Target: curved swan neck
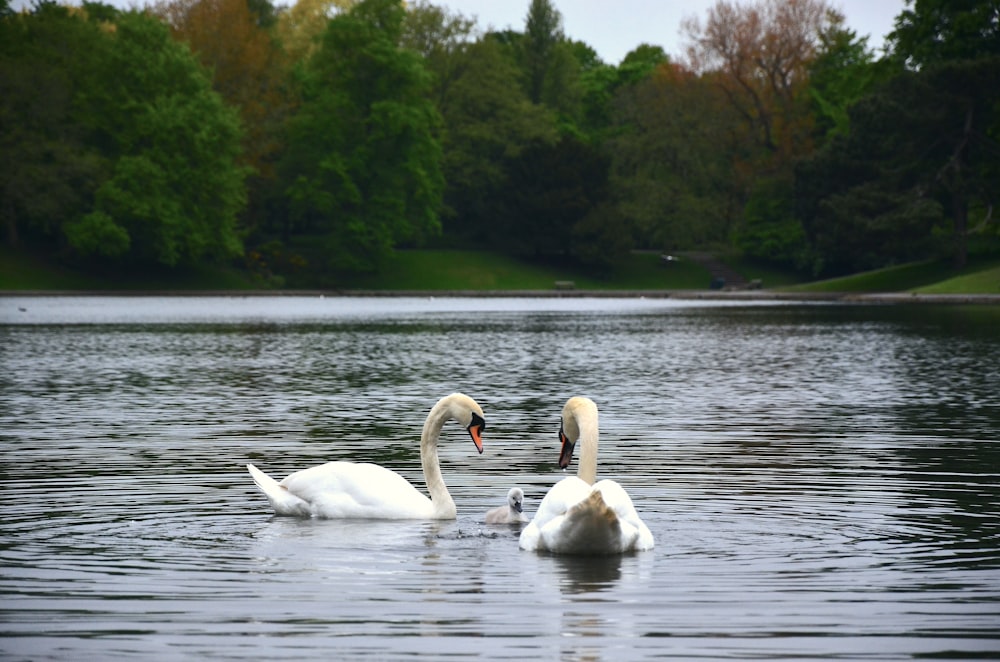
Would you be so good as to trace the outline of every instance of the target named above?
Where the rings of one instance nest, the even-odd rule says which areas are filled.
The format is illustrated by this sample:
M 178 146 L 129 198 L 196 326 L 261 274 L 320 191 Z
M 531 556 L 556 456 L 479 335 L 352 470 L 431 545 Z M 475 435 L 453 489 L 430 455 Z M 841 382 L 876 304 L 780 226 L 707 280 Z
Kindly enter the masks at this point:
M 422 430 L 421 436 L 420 453 L 423 473 L 428 491 L 437 517 L 444 519 L 455 517 L 457 513 L 456 506 L 447 488 L 440 470 L 437 446 L 440 432 L 446 422 L 451 418 L 448 407 L 440 400 L 429 413 Z
M 577 476 L 582 480 L 591 485 L 596 482 L 599 433 L 598 411 L 596 406 L 591 400 L 584 398 L 575 398 L 569 402 L 577 401 L 572 408 L 572 415 L 579 433 L 580 457 Z

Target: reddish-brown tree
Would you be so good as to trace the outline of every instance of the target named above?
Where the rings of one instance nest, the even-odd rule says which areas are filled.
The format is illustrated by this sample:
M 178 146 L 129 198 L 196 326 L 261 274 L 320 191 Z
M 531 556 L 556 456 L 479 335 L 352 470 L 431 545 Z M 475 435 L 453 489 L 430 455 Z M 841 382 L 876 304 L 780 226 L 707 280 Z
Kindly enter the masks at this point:
M 761 0 L 746 4 L 728 0 L 719 0 L 709 11 L 704 22 L 695 17 L 686 19 L 683 27 L 690 41 L 687 51 L 689 67 L 698 72 L 712 75 L 744 122 L 748 141 L 757 148 L 752 167 L 757 170 L 781 170 L 796 156 L 811 151 L 809 106 L 805 91 L 808 80 L 808 66 L 815 57 L 821 34 L 831 23 L 843 19 L 823 0 Z

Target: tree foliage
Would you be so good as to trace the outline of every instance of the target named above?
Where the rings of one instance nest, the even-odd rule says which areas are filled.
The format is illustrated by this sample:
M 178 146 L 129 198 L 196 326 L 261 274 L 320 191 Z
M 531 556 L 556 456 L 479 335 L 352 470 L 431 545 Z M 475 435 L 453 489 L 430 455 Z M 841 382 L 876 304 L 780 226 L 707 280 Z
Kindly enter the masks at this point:
M 697 72 L 717 71 L 716 81 L 743 121 L 752 144 L 763 149 L 761 165 L 771 168 L 787 165 L 802 146 L 808 144 L 809 119 L 803 93 L 808 80 L 808 67 L 815 55 L 820 36 L 829 20 L 838 15 L 822 0 L 758 0 L 752 3 L 737 3 L 731 0 L 720 0 L 709 10 L 704 25 L 697 17 L 686 20 L 684 27 L 691 42 L 687 53 L 690 66 Z
M 292 220 L 299 230 L 322 237 L 325 263 L 336 272 L 375 269 L 398 242 L 418 240 L 439 230 L 438 213 L 443 185 L 440 167 L 440 145 L 436 134 L 441 119 L 429 98 L 431 80 L 418 54 L 400 47 L 405 10 L 396 0 L 362 0 L 349 11 L 330 20 L 319 49 L 308 62 L 303 83 L 303 103 L 290 128 L 289 146 L 283 165 Z
M 914 67 L 958 60 L 971 60 L 1000 56 L 1000 0 L 907 0 L 907 6 L 895 20 L 895 29 L 888 37 L 895 57 Z
M 168 30 L 156 20 L 136 12 L 119 12 L 108 6 L 85 4 L 83 10 L 74 12 L 48 5 L 5 22 L 3 30 L 21 34 L 4 54 L 4 67 L 22 74 L 33 70 L 43 72 L 46 84 L 29 91 L 18 74 L 12 78 L 19 87 L 4 112 L 13 123 L 31 127 L 28 131 L 4 133 L 13 150 L 34 157 L 34 167 L 24 172 L 7 206 L 8 222 L 48 236 L 82 256 L 169 265 L 212 257 L 225 259 L 243 250 L 236 231 L 236 216 L 245 199 L 244 172 L 236 165 L 240 135 L 239 119 L 211 89 L 207 75 L 188 50 L 170 39 Z M 29 114 L 51 101 L 57 128 L 69 142 L 53 151 L 49 130 Z M 74 177 L 53 206 L 32 209 L 32 203 L 46 187 L 66 188 L 65 176 Z
M 733 206 L 740 191 L 731 187 L 730 164 L 719 144 L 734 138 L 728 129 L 736 119 L 718 87 L 678 65 L 663 65 L 651 76 L 635 84 L 621 88 L 616 99 L 616 116 L 621 126 L 609 144 L 614 160 L 614 173 L 619 202 L 624 215 L 631 220 L 636 241 L 641 247 L 675 250 L 690 249 L 706 243 L 725 241 L 734 223 Z
M 289 7 L 266 0 L 162 0 L 147 14 L 91 3 L 75 9 L 43 2 L 20 14 L 0 0 L 0 214 L 8 243 L 102 268 L 125 263 L 175 265 L 236 256 L 247 241 L 247 264 L 262 275 L 285 274 L 298 286 L 336 284 L 344 273 L 376 269 L 393 248 L 431 241 L 450 246 L 487 247 L 538 260 L 566 261 L 601 270 L 634 245 L 665 250 L 704 249 L 727 244 L 754 258 L 829 274 L 950 252 L 960 264 L 969 248 L 1000 237 L 994 211 L 1000 170 L 999 0 L 911 0 L 897 19 L 886 55 L 879 59 L 824 0 L 719 0 L 701 17 L 686 21 L 686 59 L 673 59 L 657 46 L 640 43 L 618 64 L 605 63 L 590 45 L 567 36 L 553 0 L 528 0 L 522 28 L 492 33 L 432 0 L 300 0 Z

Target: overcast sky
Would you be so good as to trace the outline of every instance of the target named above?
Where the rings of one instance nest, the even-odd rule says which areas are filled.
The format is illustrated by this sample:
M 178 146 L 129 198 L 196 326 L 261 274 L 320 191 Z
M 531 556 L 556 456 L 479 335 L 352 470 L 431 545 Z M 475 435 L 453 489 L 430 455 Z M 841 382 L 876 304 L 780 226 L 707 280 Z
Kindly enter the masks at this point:
M 564 32 L 568 38 L 585 42 L 597 51 L 602 60 L 613 65 L 619 64 L 626 54 L 642 43 L 661 46 L 670 56 L 677 58 L 683 54 L 680 26 L 683 19 L 693 15 L 703 19 L 717 0 L 551 0 L 553 4 L 562 15 Z M 827 0 L 844 15 L 848 26 L 860 36 L 869 36 L 869 46 L 879 51 L 888 32 L 892 31 L 895 18 L 905 6 L 904 0 Z M 511 29 L 522 31 L 530 0 L 430 0 L 431 4 L 441 5 L 467 16 L 476 17 L 480 28 Z
M 569 38 L 586 43 L 596 50 L 601 59 L 615 66 L 635 47 L 644 43 L 661 46 L 669 56 L 679 59 L 682 55 L 684 39 L 680 33 L 681 22 L 685 17 L 696 16 L 703 19 L 717 0 L 551 0 L 562 15 L 564 32 Z M 879 52 L 886 34 L 892 30 L 895 18 L 905 6 L 905 0 L 827 0 L 845 15 L 848 27 L 861 36 L 869 36 L 869 46 Z M 429 0 L 432 4 L 441 5 L 476 20 L 481 29 L 511 29 L 522 32 L 530 0 Z M 144 6 L 146 0 L 102 0 L 119 7 Z M 15 9 L 30 5 L 32 0 L 14 0 L 12 4 Z M 272 0 L 279 5 L 291 4 L 292 0 Z

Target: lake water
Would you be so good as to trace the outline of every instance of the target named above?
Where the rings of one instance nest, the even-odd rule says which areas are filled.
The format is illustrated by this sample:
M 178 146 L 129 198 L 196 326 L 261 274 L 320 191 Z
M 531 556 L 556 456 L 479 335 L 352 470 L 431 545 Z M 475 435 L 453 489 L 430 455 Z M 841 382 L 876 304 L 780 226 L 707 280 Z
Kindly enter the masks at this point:
M 478 659 L 997 659 L 1000 654 L 1000 312 L 996 307 L 862 306 L 623 299 L 484 299 L 265 297 L 6 297 L 0 297 L 0 472 L 3 500 L 0 594 L 0 656 L 5 660 Z M 274 517 L 243 467 L 250 460 L 275 477 L 333 459 L 377 461 L 423 487 L 416 444 L 426 412 L 440 396 L 458 390 L 475 397 L 486 411 L 485 454 L 478 456 L 465 431 L 452 422 L 443 430 L 440 460 L 460 515 L 452 522 L 309 521 Z M 567 558 L 520 551 L 517 526 L 485 526 L 481 517 L 515 485 L 525 488 L 528 515 L 558 478 L 558 413 L 571 395 L 590 395 L 601 410 L 600 475 L 623 483 L 657 540 L 655 550 L 616 558 Z

